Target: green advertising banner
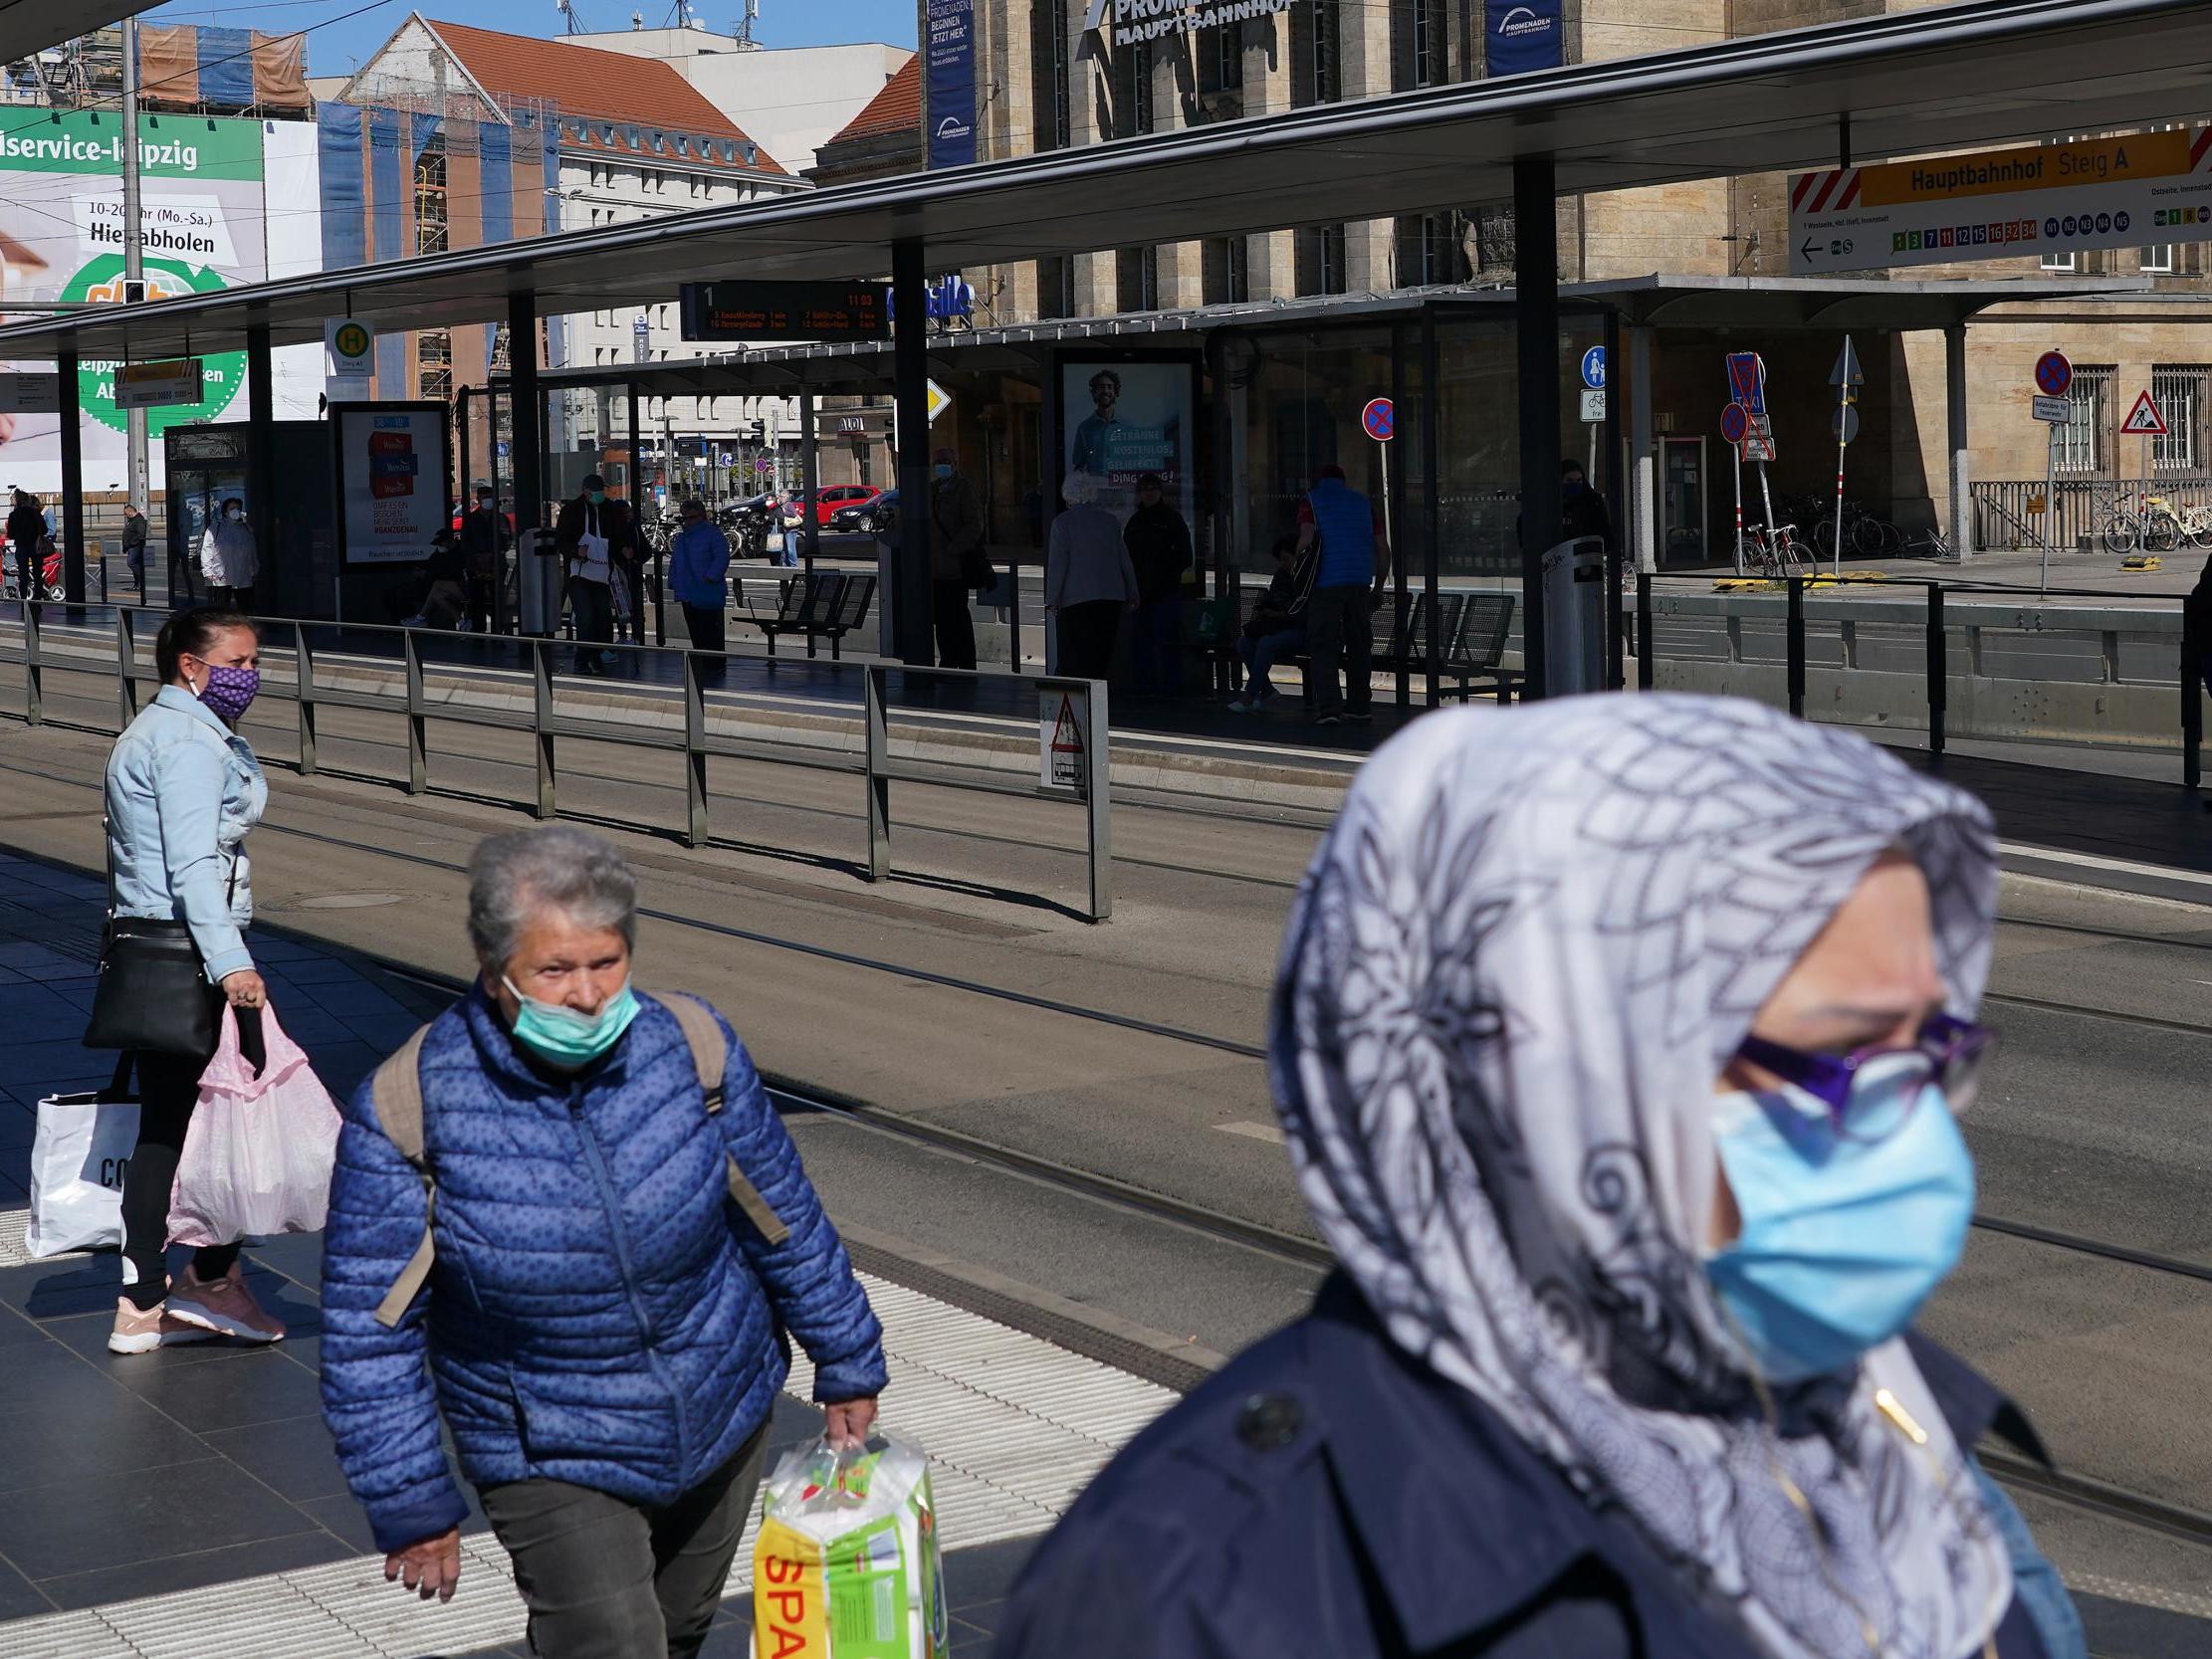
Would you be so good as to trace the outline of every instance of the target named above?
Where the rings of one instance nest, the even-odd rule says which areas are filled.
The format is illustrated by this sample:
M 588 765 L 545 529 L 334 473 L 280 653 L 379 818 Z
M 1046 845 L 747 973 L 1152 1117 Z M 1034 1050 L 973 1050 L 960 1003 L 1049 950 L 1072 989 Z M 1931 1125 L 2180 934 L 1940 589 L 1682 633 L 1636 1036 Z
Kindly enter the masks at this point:
M 139 140 L 141 177 L 152 179 L 262 179 L 261 123 L 234 118 L 169 115 L 141 115 Z M 121 118 L 115 111 L 53 111 L 45 120 L 14 121 L 0 132 L 0 171 L 120 175 L 122 154 Z

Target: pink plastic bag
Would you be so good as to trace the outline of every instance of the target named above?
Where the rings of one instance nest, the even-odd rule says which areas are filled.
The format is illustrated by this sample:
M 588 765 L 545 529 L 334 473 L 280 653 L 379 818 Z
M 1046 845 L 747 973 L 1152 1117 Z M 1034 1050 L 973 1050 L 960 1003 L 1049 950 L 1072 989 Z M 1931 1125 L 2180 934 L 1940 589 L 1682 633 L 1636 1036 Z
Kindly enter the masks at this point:
M 219 1047 L 201 1077 L 197 1103 L 187 1131 L 172 1191 L 168 1228 L 171 1241 L 196 1246 L 226 1244 L 248 1236 L 322 1229 L 341 1117 L 301 1048 L 284 1033 L 271 1007 L 263 1007 L 262 1019 L 267 1065 L 258 1079 L 240 1052 L 235 1012 L 225 1007 Z

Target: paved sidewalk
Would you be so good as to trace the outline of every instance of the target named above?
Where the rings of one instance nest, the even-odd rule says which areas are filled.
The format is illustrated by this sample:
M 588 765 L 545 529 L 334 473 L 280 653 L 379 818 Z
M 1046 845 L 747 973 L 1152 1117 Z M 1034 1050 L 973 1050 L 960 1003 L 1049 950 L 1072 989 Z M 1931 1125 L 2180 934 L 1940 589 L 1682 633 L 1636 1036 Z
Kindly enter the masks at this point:
M 11 1062 L 0 1098 L 0 1659 L 141 1659 L 205 1652 L 229 1659 L 337 1659 L 522 1653 L 523 1615 L 503 1555 L 472 1505 L 462 1590 L 450 1607 L 426 1607 L 386 1584 L 360 1512 L 345 1491 L 318 1411 L 318 1237 L 293 1235 L 248 1248 L 246 1268 L 259 1298 L 288 1323 L 289 1339 L 270 1349 L 218 1342 L 128 1357 L 106 1352 L 120 1269 L 112 1251 L 31 1263 L 21 1249 L 38 1098 L 107 1081 L 112 1064 L 76 1041 L 91 994 L 103 894 L 101 882 L 0 852 L 0 1038 Z M 892 1359 L 885 1421 L 931 1450 L 957 1652 L 985 1653 L 994 1609 L 1033 1543 L 1116 1448 L 1174 1399 L 1169 1391 L 901 1286 L 868 1278 Z M 279 1014 L 335 1093 L 349 1088 L 432 1008 L 420 988 L 347 953 L 256 934 L 253 942 Z M 771 1456 L 819 1432 L 802 1358 L 773 1419 Z M 749 1652 L 749 1543 L 707 1653 L 725 1659 Z

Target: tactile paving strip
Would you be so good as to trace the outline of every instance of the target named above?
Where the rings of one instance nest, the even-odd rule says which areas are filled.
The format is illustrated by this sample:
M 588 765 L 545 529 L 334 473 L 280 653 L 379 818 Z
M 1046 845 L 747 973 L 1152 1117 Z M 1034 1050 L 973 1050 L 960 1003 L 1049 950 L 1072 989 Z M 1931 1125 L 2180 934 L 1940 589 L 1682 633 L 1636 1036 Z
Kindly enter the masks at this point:
M 891 1376 L 883 1424 L 928 1449 L 945 1547 L 954 1550 L 1042 1533 L 1119 1447 L 1180 1396 L 1170 1390 L 917 1292 L 863 1273 L 862 1280 L 885 1328 Z M 0 1659 L 410 1659 L 512 1643 L 521 1637 L 525 1620 L 506 1556 L 492 1537 L 465 1537 L 462 1588 L 448 1606 L 424 1605 L 384 1581 L 381 1557 L 369 1556 L 132 1601 L 0 1623 Z M 749 1591 L 753 1531 L 750 1527 L 726 1593 Z M 811 1367 L 800 1357 L 786 1387 L 803 1400 L 811 1387 Z M 0 1251 L 20 1240 L 21 1212 L 0 1216 Z

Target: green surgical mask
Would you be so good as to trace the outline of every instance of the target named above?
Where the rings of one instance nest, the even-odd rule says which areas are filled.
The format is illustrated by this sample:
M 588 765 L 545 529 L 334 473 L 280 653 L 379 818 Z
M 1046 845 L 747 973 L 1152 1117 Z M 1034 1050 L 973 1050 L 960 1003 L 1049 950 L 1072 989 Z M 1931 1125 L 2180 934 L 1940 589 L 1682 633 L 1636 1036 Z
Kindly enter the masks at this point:
M 603 504 L 606 499 L 605 492 L 596 490 L 587 492 L 587 499 L 594 505 Z
M 640 1010 L 629 979 L 593 1014 L 584 1014 L 560 1004 L 547 1002 L 527 996 L 503 975 L 502 983 L 518 1000 L 519 1008 L 513 1023 L 514 1037 L 546 1063 L 561 1070 L 577 1070 L 602 1056 L 618 1041 Z

